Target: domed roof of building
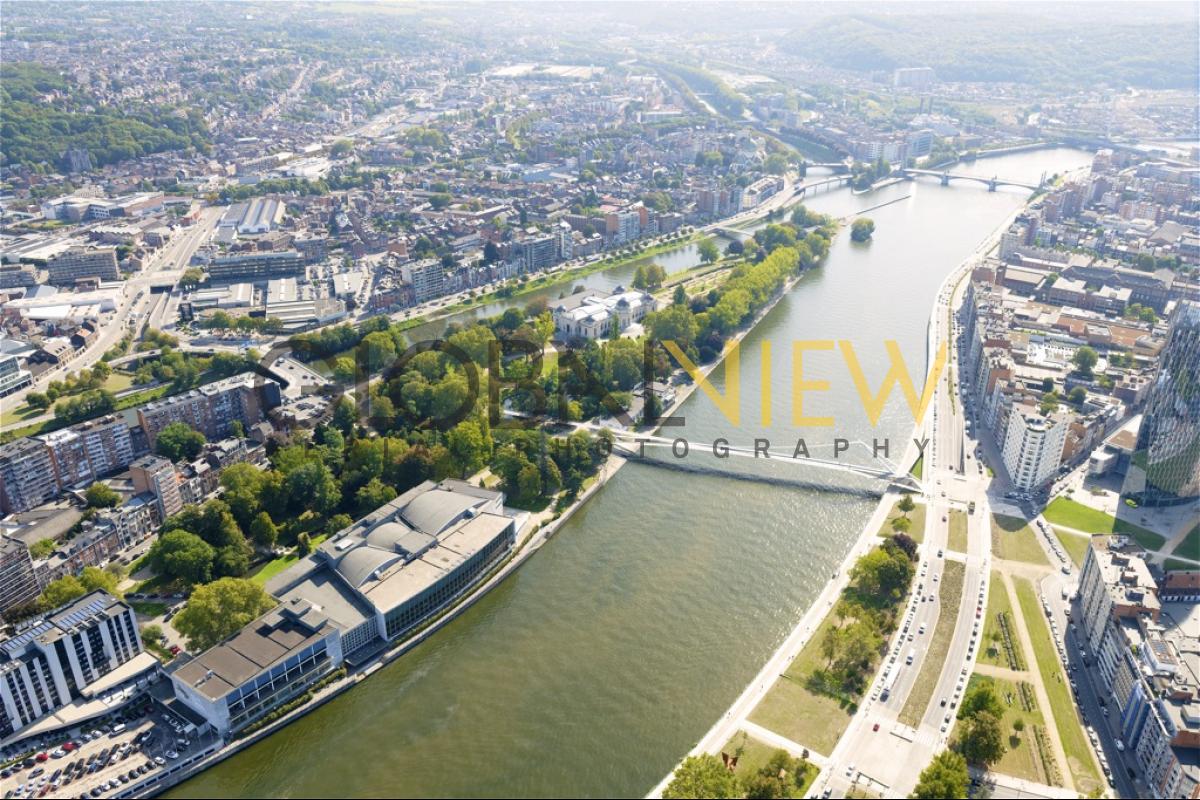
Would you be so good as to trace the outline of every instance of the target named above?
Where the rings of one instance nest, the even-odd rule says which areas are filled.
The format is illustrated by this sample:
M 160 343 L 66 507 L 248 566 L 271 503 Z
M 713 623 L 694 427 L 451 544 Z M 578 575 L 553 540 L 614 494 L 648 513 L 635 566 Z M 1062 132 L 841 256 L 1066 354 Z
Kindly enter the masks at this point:
M 433 489 L 413 499 L 401 512 L 404 522 L 421 532 L 436 536 L 451 524 L 459 519 L 471 508 L 481 505 L 483 501 L 479 498 L 440 489 Z
M 367 546 L 361 545 L 352 549 L 343 556 L 336 565 L 337 572 L 353 587 L 361 588 L 367 581 L 401 558 L 398 554 Z

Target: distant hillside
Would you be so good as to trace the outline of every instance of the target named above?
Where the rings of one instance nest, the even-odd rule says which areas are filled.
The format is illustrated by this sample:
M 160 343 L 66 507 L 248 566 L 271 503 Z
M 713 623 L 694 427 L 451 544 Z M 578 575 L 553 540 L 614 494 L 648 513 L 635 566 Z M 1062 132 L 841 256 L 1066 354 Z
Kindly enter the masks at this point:
M 1148 88 L 1195 88 L 1198 70 L 1196 16 L 1193 9 L 1190 25 L 1182 16 L 1176 23 L 1159 18 L 1143 22 L 1132 5 L 1123 24 L 1094 23 L 1082 16 L 1072 20 L 1040 14 L 1034 6 L 1024 15 L 983 13 L 914 15 L 904 14 L 844 14 L 818 20 L 789 37 L 796 53 L 838 68 L 863 71 L 886 70 L 908 66 L 931 66 L 942 80 L 1048 84 L 1128 86 Z
M 92 105 L 90 97 L 55 71 L 35 64 L 16 62 L 0 66 L 0 163 L 32 165 L 46 163 L 55 168 L 62 168 L 62 155 L 68 148 L 79 147 L 87 149 L 95 167 L 146 154 L 172 150 L 205 149 L 210 145 L 208 130 L 201 113 L 194 109 L 186 111 L 170 108 L 144 107 L 129 111 Z

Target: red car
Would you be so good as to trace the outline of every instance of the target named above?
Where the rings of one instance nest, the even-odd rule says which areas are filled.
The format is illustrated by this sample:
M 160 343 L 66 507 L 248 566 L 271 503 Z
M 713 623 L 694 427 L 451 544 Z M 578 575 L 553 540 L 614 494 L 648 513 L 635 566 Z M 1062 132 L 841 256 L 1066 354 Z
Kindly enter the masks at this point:
M 173 655 L 177 655 L 181 652 L 181 648 L 177 645 L 173 645 L 169 648 L 169 652 Z
M 62 745 L 62 749 L 66 752 L 71 752 L 76 749 L 76 745 L 72 742 L 68 742 Z
M 36 761 L 40 762 L 44 762 L 48 760 L 49 756 L 46 752 L 39 752 L 35 757 Z
M 878 731 L 880 727 L 879 723 L 875 723 L 872 728 L 873 732 L 877 732 Z

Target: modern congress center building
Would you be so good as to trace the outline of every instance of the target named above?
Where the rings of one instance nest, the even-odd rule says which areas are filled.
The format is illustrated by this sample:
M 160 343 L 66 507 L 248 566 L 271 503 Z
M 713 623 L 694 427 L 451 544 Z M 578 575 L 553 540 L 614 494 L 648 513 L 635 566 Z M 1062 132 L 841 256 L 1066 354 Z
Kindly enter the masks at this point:
M 479 583 L 514 547 L 519 519 L 505 512 L 503 493 L 475 487 L 463 481 L 447 480 L 437 483 L 429 481 L 411 489 L 322 543 L 315 551 L 269 581 L 266 590 L 280 601 L 279 606 L 172 674 L 176 697 L 208 720 L 224 736 L 237 732 L 301 692 L 341 665 L 359 666 L 390 644 L 402 640 Z

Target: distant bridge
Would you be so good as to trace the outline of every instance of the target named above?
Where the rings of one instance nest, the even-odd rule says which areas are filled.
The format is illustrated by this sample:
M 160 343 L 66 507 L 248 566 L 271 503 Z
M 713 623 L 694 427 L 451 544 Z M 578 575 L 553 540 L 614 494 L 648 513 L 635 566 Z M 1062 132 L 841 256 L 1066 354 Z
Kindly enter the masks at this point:
M 887 483 L 891 487 L 904 491 L 919 492 L 923 489 L 914 477 L 888 460 L 872 453 L 872 457 L 879 466 L 858 464 L 842 460 L 795 455 L 791 453 L 772 451 L 768 448 L 749 448 L 733 445 L 723 445 L 722 451 L 731 456 L 766 460 L 798 466 L 810 466 L 829 471 L 862 476 Z M 711 444 L 696 445 L 683 437 L 673 438 L 629 431 L 613 431 L 615 443 L 629 456 L 644 457 L 645 449 L 651 447 L 667 448 L 677 453 L 679 448 L 686 444 L 688 454 L 697 445 L 702 451 L 709 448 Z M 775 476 L 757 475 L 753 473 L 713 470 L 696 470 L 691 471 L 708 471 L 739 479 L 768 483 L 795 482 Z M 673 467 L 686 460 L 685 456 L 672 462 L 655 459 L 652 463 Z M 856 441 L 849 444 L 872 450 L 864 442 Z
M 995 191 L 998 186 L 1014 186 L 1027 189 L 1031 191 L 1035 191 L 1041 188 L 1045 182 L 1044 175 L 1041 182 L 1037 184 L 995 177 L 989 178 L 974 175 L 954 174 L 947 171 L 940 171 L 910 168 L 905 168 L 898 171 L 907 177 L 921 176 L 938 177 L 942 185 L 947 185 L 953 180 L 973 181 L 987 186 L 989 191 Z
M 794 191 L 794 196 L 799 196 L 803 195 L 810 189 L 815 189 L 828 186 L 835 186 L 850 183 L 852 179 L 850 175 L 846 174 L 839 174 L 812 181 L 806 181 L 797 186 Z
M 826 168 L 838 173 L 845 173 L 850 171 L 850 166 L 844 161 L 822 163 L 820 162 L 806 162 L 802 162 L 805 168 Z

